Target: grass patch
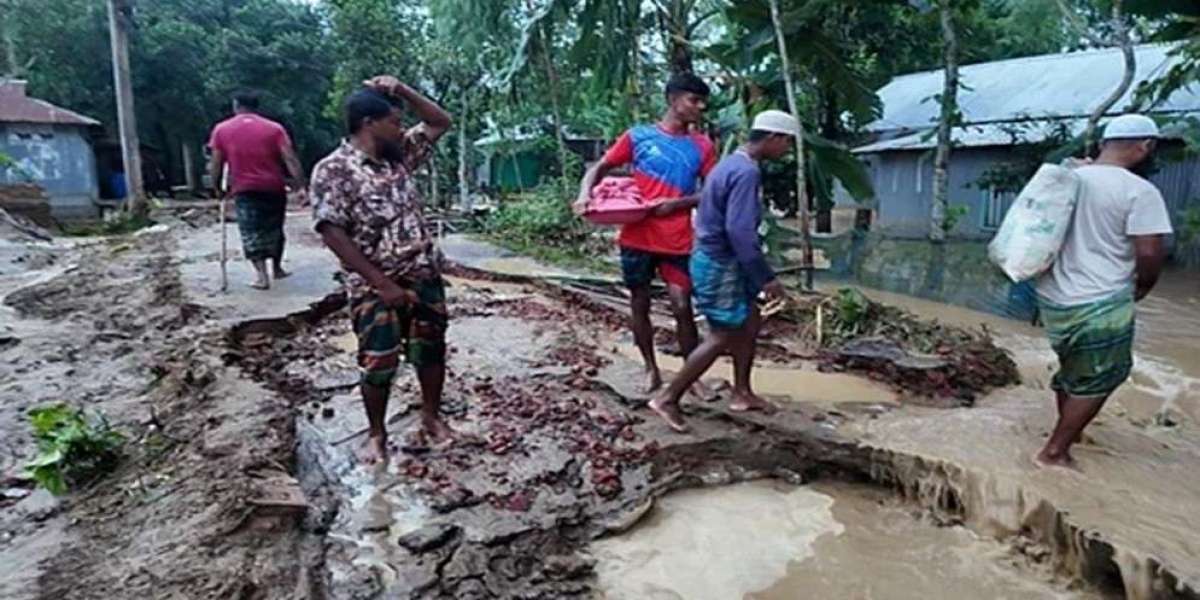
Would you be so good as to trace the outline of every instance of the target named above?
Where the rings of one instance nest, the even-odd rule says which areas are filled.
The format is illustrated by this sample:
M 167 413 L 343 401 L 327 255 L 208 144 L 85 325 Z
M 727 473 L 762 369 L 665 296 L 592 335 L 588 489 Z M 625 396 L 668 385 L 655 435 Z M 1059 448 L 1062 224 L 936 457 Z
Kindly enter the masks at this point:
M 122 235 L 129 234 L 156 224 L 147 216 L 136 216 L 132 214 L 122 212 L 114 217 L 98 222 L 63 226 L 63 231 L 67 236 L 80 237 L 88 237 Z
M 552 182 L 543 185 L 527 194 L 509 199 L 485 220 L 482 227 L 482 235 L 488 240 L 514 252 L 532 257 L 547 264 L 602 273 L 615 272 L 616 266 L 604 258 L 612 252 L 612 243 L 599 233 L 597 229 L 584 221 L 572 212 L 569 199 L 562 196 L 562 186 Z

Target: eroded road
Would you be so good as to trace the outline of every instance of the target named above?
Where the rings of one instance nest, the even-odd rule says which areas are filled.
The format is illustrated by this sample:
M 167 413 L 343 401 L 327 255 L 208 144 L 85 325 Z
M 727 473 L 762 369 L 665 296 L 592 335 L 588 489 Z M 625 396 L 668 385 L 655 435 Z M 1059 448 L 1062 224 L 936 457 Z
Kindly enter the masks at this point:
M 695 597 L 696 592 L 788 597 L 788 580 L 805 587 L 804 564 L 828 571 L 864 547 L 832 544 L 844 534 L 871 537 L 870 510 L 809 498 L 796 509 L 730 525 L 750 527 L 802 513 L 843 515 L 857 526 L 799 528 L 792 537 L 813 542 L 771 545 L 778 568 L 747 583 L 721 584 L 741 567 L 716 563 L 678 578 L 639 571 L 620 578 L 641 587 L 610 586 L 604 573 L 631 573 L 638 556 L 605 545 L 633 527 L 657 527 L 655 500 L 673 491 L 769 477 L 792 486 L 824 481 L 814 488 L 835 498 L 846 485 L 919 516 L 920 526 L 988 536 L 1008 573 L 995 581 L 1034 580 L 1049 595 L 1196 598 L 1200 589 L 1200 528 L 1187 508 L 1200 505 L 1199 461 L 1194 422 L 1149 430 L 1110 416 L 1083 456 L 1085 474 L 1040 472 L 1025 462 L 1049 425 L 1035 366 L 1023 364 L 1027 385 L 994 393 L 970 408 L 949 410 L 910 406 L 878 384 L 844 374 L 826 374 L 799 363 L 771 367 L 784 412 L 769 418 L 728 413 L 722 401 L 690 404 L 693 435 L 674 435 L 642 409 L 620 310 L 545 282 L 460 267 L 450 277 L 451 353 L 446 405 L 453 426 L 480 435 L 484 445 L 413 454 L 399 449 L 387 469 L 367 470 L 353 460 L 362 427 L 349 325 L 337 298 L 331 259 L 298 216 L 289 227 L 291 277 L 264 295 L 244 287 L 245 263 L 233 262 L 230 294 L 216 292 L 216 229 L 183 223 L 124 239 L 49 249 L 53 264 L 7 269 L 0 351 L 0 425 L 9 475 L 34 453 L 23 413 L 40 404 L 61 401 L 103 410 L 133 441 L 121 470 L 93 487 L 57 500 L 7 478 L 0 526 L 0 598 L 430 598 Z M 411 424 L 416 381 L 400 378 L 391 409 L 396 440 Z M 463 263 L 485 268 L 477 246 L 451 239 L 445 248 Z M 879 576 L 879 590 L 904 573 L 884 568 L 847 570 L 846 577 Z M 928 552 L 894 558 L 902 564 L 940 560 Z M 696 529 L 723 527 L 709 511 Z M 929 534 L 930 545 L 968 543 Z

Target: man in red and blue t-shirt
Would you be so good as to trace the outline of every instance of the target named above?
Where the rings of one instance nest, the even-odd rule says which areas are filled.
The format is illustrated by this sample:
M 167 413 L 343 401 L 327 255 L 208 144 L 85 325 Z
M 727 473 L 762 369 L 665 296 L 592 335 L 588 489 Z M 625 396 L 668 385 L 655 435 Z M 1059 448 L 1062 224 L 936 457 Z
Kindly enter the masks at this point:
M 689 72 L 673 75 L 666 86 L 667 112 L 657 124 L 636 126 L 623 134 L 599 162 L 592 166 L 584 176 L 575 209 L 581 215 L 597 182 L 614 169 L 631 163 L 633 177 L 644 200 L 657 206 L 645 220 L 623 226 L 618 238 L 624 282 L 631 291 L 632 327 L 636 343 L 644 359 L 647 391 L 653 391 L 663 384 L 656 361 L 650 313 L 651 303 L 650 285 L 656 274 L 666 283 L 676 324 L 678 343 L 685 357 L 698 347 L 698 337 L 690 298 L 691 286 L 688 263 L 693 241 L 692 210 L 699 202 L 699 182 L 715 165 L 716 155 L 712 142 L 704 134 L 694 131 L 707 107 L 710 90 L 700 78 Z

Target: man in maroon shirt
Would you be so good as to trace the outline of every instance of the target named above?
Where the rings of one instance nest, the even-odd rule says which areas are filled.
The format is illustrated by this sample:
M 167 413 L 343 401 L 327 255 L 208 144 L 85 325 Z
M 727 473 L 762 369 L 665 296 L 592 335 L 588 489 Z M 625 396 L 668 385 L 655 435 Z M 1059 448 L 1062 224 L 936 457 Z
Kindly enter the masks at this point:
M 233 99 L 234 116 L 214 126 L 209 143 L 212 152 L 210 170 L 215 197 L 224 199 L 222 192 L 223 176 L 228 165 L 228 193 L 236 200 L 236 212 L 245 258 L 252 261 L 258 277 L 250 286 L 260 289 L 269 289 L 271 280 L 267 270 L 267 259 L 271 260 L 273 276 L 277 279 L 288 276 L 281 265 L 285 240 L 283 228 L 287 199 L 287 186 L 284 168 L 291 177 L 293 189 L 302 190 L 306 187 L 302 169 L 286 130 L 279 124 L 258 114 L 259 99 L 254 92 L 238 92 Z

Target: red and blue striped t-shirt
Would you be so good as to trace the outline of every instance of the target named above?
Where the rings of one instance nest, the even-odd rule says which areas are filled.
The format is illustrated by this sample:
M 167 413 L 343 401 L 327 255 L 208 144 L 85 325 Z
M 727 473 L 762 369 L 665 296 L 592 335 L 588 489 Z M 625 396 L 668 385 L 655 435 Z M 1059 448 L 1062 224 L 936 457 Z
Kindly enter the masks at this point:
M 650 203 L 693 195 L 698 190 L 700 178 L 706 176 L 716 163 L 715 149 L 708 137 L 698 133 L 672 134 L 655 125 L 641 125 L 633 128 L 622 135 L 604 156 L 603 162 L 614 167 L 632 163 L 633 177 L 643 198 Z M 679 255 L 691 254 L 693 239 L 691 210 L 678 210 L 666 216 L 651 216 L 642 221 L 626 225 L 621 230 L 618 241 L 621 246 L 656 253 Z

